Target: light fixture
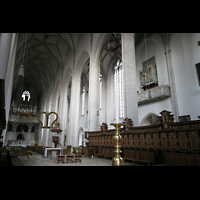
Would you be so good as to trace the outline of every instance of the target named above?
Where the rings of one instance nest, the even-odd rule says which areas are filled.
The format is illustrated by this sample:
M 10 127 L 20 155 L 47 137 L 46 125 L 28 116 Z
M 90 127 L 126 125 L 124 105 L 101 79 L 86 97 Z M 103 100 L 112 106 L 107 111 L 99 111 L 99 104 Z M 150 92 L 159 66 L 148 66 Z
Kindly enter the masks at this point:
M 50 112 L 50 114 L 47 110 L 47 112 L 43 111 L 44 112 L 41 112 L 38 114 L 36 116 L 41 125 L 40 128 L 47 128 L 48 129 L 53 128 L 54 121 L 55 122 L 56 122 L 58 118 L 58 114 L 55 112 Z M 50 117 L 51 113 L 52 114 L 56 115 L 56 119 L 52 122 L 51 126 L 48 126 Z M 44 123 L 40 120 L 41 114 L 45 114 L 46 118 L 46 126 L 42 124 Z

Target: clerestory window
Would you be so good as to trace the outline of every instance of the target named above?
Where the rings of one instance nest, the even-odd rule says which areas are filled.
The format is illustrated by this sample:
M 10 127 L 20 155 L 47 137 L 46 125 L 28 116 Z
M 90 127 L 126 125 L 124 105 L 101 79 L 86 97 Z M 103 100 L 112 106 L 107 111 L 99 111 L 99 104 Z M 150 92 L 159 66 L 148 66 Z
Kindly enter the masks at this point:
M 82 94 L 82 113 L 80 114 L 84 115 L 85 113 L 85 87 L 83 87 Z
M 99 78 L 100 82 L 100 109 L 102 109 L 102 75 L 100 73 L 100 80 Z

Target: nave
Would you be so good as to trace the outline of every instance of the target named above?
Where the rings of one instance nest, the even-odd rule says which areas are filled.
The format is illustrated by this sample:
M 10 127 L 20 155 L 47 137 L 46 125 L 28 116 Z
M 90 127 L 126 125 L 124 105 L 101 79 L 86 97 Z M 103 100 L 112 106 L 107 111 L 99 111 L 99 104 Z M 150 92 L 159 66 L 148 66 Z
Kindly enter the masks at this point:
M 112 166 L 112 160 L 110 159 L 104 159 L 96 157 L 88 157 L 83 155 L 82 158 L 82 162 L 77 162 L 69 163 L 71 162 L 65 163 L 57 163 L 57 157 L 51 157 L 51 156 L 46 158 L 42 157 L 41 153 L 33 152 L 33 155 L 29 158 L 26 157 L 28 156 L 19 156 L 19 158 L 25 166 Z M 132 162 L 124 162 L 124 166 L 133 166 Z M 135 166 L 147 166 L 147 164 L 143 163 L 137 163 L 139 164 L 135 164 Z M 161 166 L 165 166 L 163 165 L 158 165 Z

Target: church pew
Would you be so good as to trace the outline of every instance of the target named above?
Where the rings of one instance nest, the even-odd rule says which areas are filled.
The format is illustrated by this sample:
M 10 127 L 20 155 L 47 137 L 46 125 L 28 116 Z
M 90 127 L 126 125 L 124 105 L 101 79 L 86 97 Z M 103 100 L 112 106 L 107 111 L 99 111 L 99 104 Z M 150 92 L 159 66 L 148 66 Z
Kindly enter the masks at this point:
M 157 159 L 156 154 L 159 151 L 163 152 L 162 155 L 163 159 L 159 158 L 160 160 L 164 160 L 164 154 L 165 152 L 174 153 L 172 152 L 181 153 L 186 153 L 187 159 L 193 160 L 192 154 L 196 154 L 197 158 L 200 153 L 200 120 L 187 121 L 181 122 L 173 122 L 173 115 L 169 112 L 165 110 L 161 112 L 161 115 L 158 120 L 158 124 L 154 125 L 143 126 L 133 127 L 129 125 L 132 123 L 125 123 L 124 128 L 120 129 L 120 134 L 122 138 L 120 145 L 121 146 L 122 154 L 125 158 L 129 159 L 133 159 L 133 155 L 126 157 L 126 149 L 144 151 L 144 157 L 146 153 L 149 152 L 153 160 Z M 115 144 L 114 143 L 113 137 L 115 133 L 115 128 L 110 130 L 105 130 L 95 132 L 94 130 L 91 135 L 88 131 L 89 141 L 89 147 L 91 144 L 90 139 L 94 141 L 96 139 L 96 148 L 102 147 L 102 150 L 99 151 L 99 155 L 103 156 L 109 154 L 107 150 L 103 150 L 107 153 L 102 153 L 103 148 L 114 148 Z M 99 134 L 102 137 L 94 138 L 94 137 L 95 134 Z M 197 165 L 197 162 L 191 162 L 192 163 Z M 182 159 L 178 159 L 180 163 Z M 141 158 L 140 158 L 140 160 L 146 160 Z M 164 161 L 167 162 L 167 159 Z M 168 154 L 165 155 L 168 156 Z
M 104 147 L 102 147 L 98 149 L 98 153 L 96 155 L 97 157 L 100 156 L 102 157 L 100 158 L 104 157 L 105 153 L 105 149 L 107 148 Z
M 200 166 L 200 155 L 198 154 L 182 153 L 169 152 L 165 152 L 164 154 L 165 164 L 167 166 Z
M 134 152 L 133 151 L 135 150 L 131 149 L 124 149 L 124 157 L 122 157 L 124 161 L 127 160 L 132 160 L 133 162 L 134 158 Z
M 138 162 L 143 162 L 148 163 L 148 165 L 149 167 L 151 163 L 153 167 L 154 163 L 155 165 L 155 153 L 154 151 L 140 150 L 134 150 L 133 161 L 133 166 L 136 160 Z
M 113 158 L 115 155 L 114 150 L 116 149 L 112 148 L 105 148 L 104 153 L 104 159 L 107 158 Z

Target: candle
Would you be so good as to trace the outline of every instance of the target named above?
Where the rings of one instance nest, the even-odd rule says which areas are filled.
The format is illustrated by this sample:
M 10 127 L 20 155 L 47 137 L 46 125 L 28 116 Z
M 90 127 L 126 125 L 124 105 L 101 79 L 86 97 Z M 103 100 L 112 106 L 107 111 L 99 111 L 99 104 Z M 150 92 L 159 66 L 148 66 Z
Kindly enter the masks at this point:
M 117 81 L 116 88 L 116 123 L 119 123 L 119 84 Z

